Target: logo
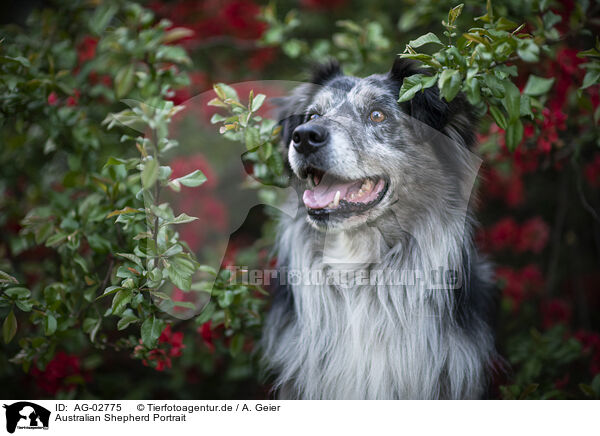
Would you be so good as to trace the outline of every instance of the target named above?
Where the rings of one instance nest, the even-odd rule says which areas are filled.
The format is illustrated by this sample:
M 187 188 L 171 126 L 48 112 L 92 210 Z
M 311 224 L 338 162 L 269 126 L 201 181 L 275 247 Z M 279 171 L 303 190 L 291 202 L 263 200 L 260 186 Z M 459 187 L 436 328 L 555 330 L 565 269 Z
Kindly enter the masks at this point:
M 48 429 L 50 416 L 51 412 L 43 407 L 31 402 L 22 401 L 9 405 L 2 405 L 6 410 L 6 428 L 9 433 L 14 433 L 15 429 Z

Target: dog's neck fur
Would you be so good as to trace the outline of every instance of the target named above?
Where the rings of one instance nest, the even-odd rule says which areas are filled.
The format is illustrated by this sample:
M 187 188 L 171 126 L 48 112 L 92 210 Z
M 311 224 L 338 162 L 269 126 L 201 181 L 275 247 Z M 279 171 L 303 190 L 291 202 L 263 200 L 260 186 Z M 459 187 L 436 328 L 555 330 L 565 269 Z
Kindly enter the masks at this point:
M 263 343 L 268 366 L 279 375 L 275 383 L 281 398 L 332 399 L 367 398 L 390 399 L 479 398 L 483 393 L 485 382 L 485 366 L 494 347 L 489 329 L 483 327 L 467 332 L 457 322 L 455 315 L 456 293 L 467 291 L 466 282 L 461 290 L 430 289 L 423 283 L 417 286 L 393 284 L 366 284 L 342 287 L 327 283 L 314 285 L 303 283 L 290 285 L 289 308 L 284 304 L 274 305 L 267 323 Z M 325 274 L 333 269 L 429 272 L 441 268 L 459 272 L 463 278 L 469 275 L 463 266 L 470 250 L 470 224 L 459 218 L 435 222 L 425 219 L 406 233 L 393 234 L 386 229 L 364 226 L 356 231 L 332 234 L 315 231 L 306 221 L 305 212 L 293 218 L 281 218 L 277 250 L 280 264 L 292 271 L 321 271 Z

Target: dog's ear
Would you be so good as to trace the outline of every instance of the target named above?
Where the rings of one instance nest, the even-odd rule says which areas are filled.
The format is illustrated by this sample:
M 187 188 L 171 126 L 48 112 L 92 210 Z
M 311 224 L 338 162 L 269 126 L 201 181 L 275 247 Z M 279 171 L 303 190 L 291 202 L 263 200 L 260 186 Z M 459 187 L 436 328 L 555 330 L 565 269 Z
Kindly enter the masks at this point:
M 323 85 L 335 77 L 342 75 L 341 67 L 337 61 L 333 59 L 331 59 L 324 63 L 315 65 L 312 69 L 312 73 L 310 81 L 311 83 L 319 85 Z
M 410 101 L 403 103 L 405 110 L 413 117 L 437 130 L 454 137 L 458 136 L 469 149 L 475 143 L 475 127 L 478 121 L 473 108 L 461 92 L 449 103 L 439 95 L 439 88 L 435 85 L 422 91 L 417 92 Z M 430 74 L 427 70 L 420 68 L 415 61 L 397 58 L 387 76 L 397 84 L 398 92 L 405 78 L 416 74 Z

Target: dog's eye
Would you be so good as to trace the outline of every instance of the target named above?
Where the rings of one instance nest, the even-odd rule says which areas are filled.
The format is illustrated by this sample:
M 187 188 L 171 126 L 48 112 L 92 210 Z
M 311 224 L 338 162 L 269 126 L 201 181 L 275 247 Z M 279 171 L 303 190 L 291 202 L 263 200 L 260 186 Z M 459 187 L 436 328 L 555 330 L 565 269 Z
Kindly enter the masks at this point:
M 371 121 L 376 122 L 374 123 L 379 123 L 385 120 L 386 118 L 385 114 L 382 112 L 378 110 L 375 110 L 371 112 L 369 117 Z
M 313 120 L 319 118 L 320 116 L 320 115 L 316 113 L 312 113 L 314 114 L 309 115 L 309 120 Z

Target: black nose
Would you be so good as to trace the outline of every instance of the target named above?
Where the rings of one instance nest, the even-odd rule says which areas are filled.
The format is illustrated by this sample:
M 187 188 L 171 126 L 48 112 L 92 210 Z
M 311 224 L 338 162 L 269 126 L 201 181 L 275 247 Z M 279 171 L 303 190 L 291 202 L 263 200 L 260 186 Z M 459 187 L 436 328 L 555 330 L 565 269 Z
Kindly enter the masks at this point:
M 327 142 L 328 138 L 328 130 L 322 126 L 314 124 L 304 124 L 297 127 L 292 134 L 292 143 L 297 152 L 301 154 L 308 155 L 316 151 L 320 147 L 324 146 Z

